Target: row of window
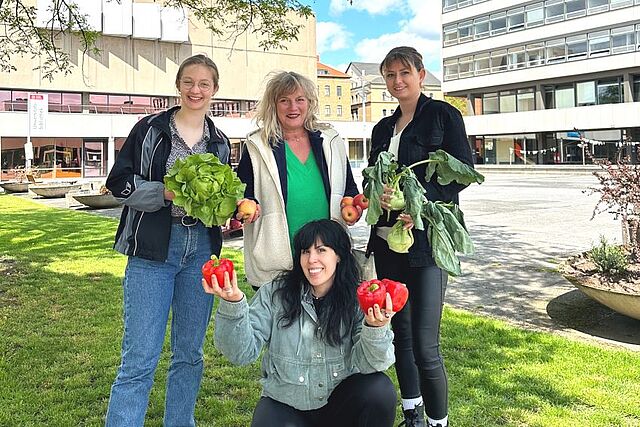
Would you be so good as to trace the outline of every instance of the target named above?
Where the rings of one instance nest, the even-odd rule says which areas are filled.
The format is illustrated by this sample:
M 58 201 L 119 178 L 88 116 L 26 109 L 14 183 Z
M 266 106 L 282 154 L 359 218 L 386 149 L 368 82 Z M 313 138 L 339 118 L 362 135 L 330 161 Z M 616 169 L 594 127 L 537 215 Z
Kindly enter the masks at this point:
M 477 17 L 473 19 L 447 25 L 443 29 L 443 43 L 445 47 L 484 38 L 522 30 L 575 18 L 630 6 L 634 6 L 634 0 L 547 0 L 528 5 Z M 640 0 L 635 0 L 635 4 L 640 4 Z
M 442 7 L 443 13 L 462 8 L 466 7 L 483 2 L 489 0 L 443 0 Z
M 444 61 L 444 80 L 447 81 L 507 71 L 577 60 L 630 52 L 640 49 L 640 24 L 632 25 L 571 36 L 486 52 L 470 56 L 448 59 Z
M 622 77 L 610 77 L 610 78 L 554 85 L 546 85 L 542 87 L 542 93 L 545 109 L 568 108 L 579 106 L 583 106 L 620 103 L 624 100 L 623 84 Z M 475 115 L 531 111 L 536 110 L 535 93 L 535 88 L 523 88 L 496 92 L 487 93 L 474 97 L 474 110 Z M 640 91 L 640 77 L 636 76 L 633 81 L 634 93 Z
M 326 117 L 330 117 L 332 113 L 332 110 L 330 105 L 325 105 L 324 108 L 324 116 Z M 341 105 L 337 105 L 339 106 L 336 106 L 336 116 L 338 117 L 342 117 L 343 113 L 343 110 Z
M 330 85 L 324 85 L 324 96 L 331 96 L 331 89 Z M 338 85 L 336 88 L 336 96 L 341 97 L 342 95 L 342 86 Z M 320 90 L 318 85 L 318 94 L 320 94 Z

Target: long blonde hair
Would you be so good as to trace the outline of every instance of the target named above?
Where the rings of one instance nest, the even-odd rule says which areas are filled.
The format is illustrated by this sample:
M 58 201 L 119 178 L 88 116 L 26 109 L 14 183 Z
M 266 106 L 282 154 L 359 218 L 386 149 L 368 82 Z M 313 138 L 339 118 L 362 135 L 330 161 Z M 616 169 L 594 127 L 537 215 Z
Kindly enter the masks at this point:
M 263 95 L 256 108 L 256 121 L 260 129 L 260 134 L 263 140 L 270 145 L 275 146 L 284 138 L 283 132 L 277 116 L 277 101 L 283 96 L 289 95 L 300 88 L 303 92 L 309 103 L 309 108 L 303 124 L 304 128 L 309 131 L 315 131 L 326 127 L 326 125 L 319 123 L 317 119 L 318 107 L 318 98 L 316 92 L 316 85 L 308 78 L 295 72 L 279 72 L 272 74 L 268 81 Z

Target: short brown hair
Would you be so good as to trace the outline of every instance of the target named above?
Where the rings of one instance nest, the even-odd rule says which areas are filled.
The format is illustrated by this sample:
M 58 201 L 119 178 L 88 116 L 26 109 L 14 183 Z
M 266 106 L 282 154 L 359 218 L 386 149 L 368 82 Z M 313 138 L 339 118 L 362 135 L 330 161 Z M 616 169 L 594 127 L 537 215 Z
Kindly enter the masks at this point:
M 383 74 L 383 69 L 389 66 L 393 62 L 397 60 L 401 62 L 405 66 L 409 67 L 414 66 L 418 72 L 424 68 L 422 56 L 415 48 L 406 46 L 399 46 L 401 47 L 396 47 L 390 50 L 385 57 L 380 65 L 380 73 Z
M 213 80 L 214 88 L 218 88 L 219 78 L 219 74 L 218 69 L 216 65 L 210 58 L 203 54 L 199 54 L 186 58 L 181 64 L 178 70 L 176 77 L 175 83 L 178 90 L 180 86 L 180 80 L 185 68 L 192 65 L 202 65 L 207 67 L 211 69 Z

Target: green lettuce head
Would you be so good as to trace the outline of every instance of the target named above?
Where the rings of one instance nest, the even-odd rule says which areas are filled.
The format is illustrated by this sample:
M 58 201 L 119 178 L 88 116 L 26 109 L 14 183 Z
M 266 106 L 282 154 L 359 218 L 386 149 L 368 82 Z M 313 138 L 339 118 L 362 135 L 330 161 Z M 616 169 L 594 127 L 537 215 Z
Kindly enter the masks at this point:
M 216 156 L 210 153 L 204 154 L 194 154 L 182 159 L 178 159 L 164 178 L 165 189 L 175 192 L 174 204 L 183 207 L 187 214 L 201 220 L 206 226 L 223 225 L 232 215 L 236 208 L 237 201 L 244 197 L 245 184 L 243 184 L 229 165 L 222 164 Z

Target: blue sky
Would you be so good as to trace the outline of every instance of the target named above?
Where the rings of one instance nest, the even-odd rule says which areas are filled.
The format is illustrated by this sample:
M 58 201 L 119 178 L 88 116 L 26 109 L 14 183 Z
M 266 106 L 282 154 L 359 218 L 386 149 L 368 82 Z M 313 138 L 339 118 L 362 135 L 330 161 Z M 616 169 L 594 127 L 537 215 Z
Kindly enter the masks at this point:
M 423 56 L 426 69 L 441 78 L 441 28 L 440 21 L 442 0 L 353 0 L 353 6 L 346 0 L 307 0 L 304 2 L 312 7 L 317 16 L 317 49 L 321 62 L 343 71 L 350 62 L 355 61 L 379 63 L 393 46 L 406 45 L 415 47 Z

